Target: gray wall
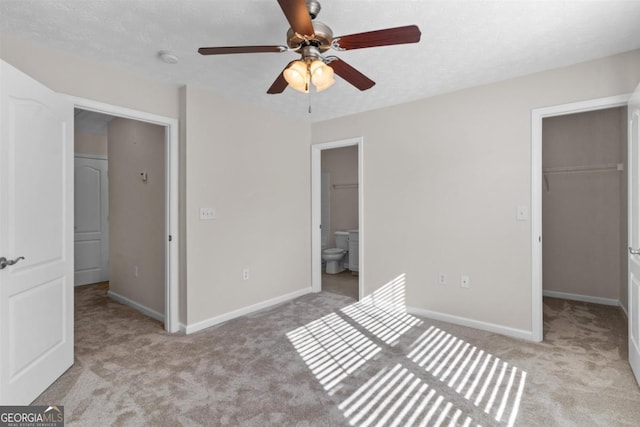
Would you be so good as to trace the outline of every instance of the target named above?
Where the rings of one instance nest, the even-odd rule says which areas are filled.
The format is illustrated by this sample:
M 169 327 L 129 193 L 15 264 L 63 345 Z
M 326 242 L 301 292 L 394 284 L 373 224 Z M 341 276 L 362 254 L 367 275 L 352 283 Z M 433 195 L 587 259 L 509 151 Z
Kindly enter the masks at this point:
M 310 143 L 333 141 L 362 136 L 365 168 L 360 188 L 364 196 L 365 239 L 364 244 L 365 296 L 405 272 L 408 305 L 499 326 L 516 331 L 531 331 L 531 222 L 515 221 L 516 206 L 531 204 L 531 109 L 632 92 L 640 80 L 640 49 L 588 62 L 311 125 L 268 111 L 231 100 L 192 85 L 183 89 L 3 35 L 0 41 L 0 57 L 57 91 L 148 112 L 181 119 L 183 243 L 185 247 L 181 264 L 181 321 L 193 324 L 310 288 Z M 198 208 L 216 207 L 220 217 L 215 221 L 198 221 Z M 471 277 L 471 289 L 462 289 L 455 283 L 461 272 Z M 443 287 L 436 284 L 437 272 L 449 273 L 450 285 Z M 252 268 L 252 279 L 242 282 L 241 269 L 246 266 Z
M 619 171 L 605 172 L 592 171 L 577 173 L 559 173 L 547 174 L 548 187 L 543 182 L 543 290 L 616 300 L 621 300 L 621 290 L 626 288 L 626 253 L 620 250 L 626 247 L 627 234 L 626 229 L 627 195 L 622 192 L 627 176 Z M 603 110 L 543 119 L 542 162 L 543 169 L 567 167 L 595 167 L 607 164 L 624 163 L 627 137 L 626 126 L 626 107 Z
M 321 171 L 329 174 L 330 183 L 329 192 L 330 218 L 330 226 L 327 247 L 335 247 L 334 231 L 339 230 L 358 229 L 358 146 L 351 146 L 325 150 L 321 151 Z
M 107 156 L 107 135 L 98 135 L 90 133 L 74 131 L 74 150 L 75 154 L 86 154 L 103 156 Z
M 108 131 L 109 185 L 109 226 L 110 291 L 163 315 L 164 315 L 165 279 L 165 129 L 161 126 L 116 117 L 109 123 Z M 147 182 L 143 181 L 139 176 L 142 171 L 147 173 Z
M 464 90 L 405 104 L 312 124 L 312 142 L 338 141 L 358 135 L 363 136 L 364 177 L 361 183 L 364 199 L 363 215 L 364 227 L 364 294 L 368 295 L 404 273 L 407 304 L 427 312 L 440 313 L 489 325 L 506 327 L 509 332 L 525 337 L 532 329 L 532 259 L 531 221 L 516 221 L 517 205 L 531 205 L 531 109 L 633 92 L 640 79 L 640 50 Z M 460 288 L 460 278 L 462 274 L 470 276 L 470 289 Z M 438 272 L 448 274 L 448 286 L 437 285 Z
M 184 148 L 185 198 L 184 208 L 187 288 L 187 320 L 190 325 L 208 321 L 224 314 L 273 299 L 309 290 L 311 273 L 310 148 L 310 131 L 307 123 L 219 96 L 205 89 L 190 86 L 181 91 L 184 118 L 181 123 L 187 143 Z M 216 220 L 199 221 L 200 207 L 213 207 L 216 211 Z M 250 269 L 250 280 L 243 280 L 242 272 L 244 268 Z

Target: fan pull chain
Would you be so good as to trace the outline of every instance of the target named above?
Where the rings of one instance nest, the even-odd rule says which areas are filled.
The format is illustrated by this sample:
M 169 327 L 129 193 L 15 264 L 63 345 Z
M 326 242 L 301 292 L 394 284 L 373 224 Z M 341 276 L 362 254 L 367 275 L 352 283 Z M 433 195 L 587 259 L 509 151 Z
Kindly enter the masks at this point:
M 307 66 L 306 83 L 305 87 L 308 94 L 308 114 L 311 114 L 311 95 L 312 93 L 310 85 L 311 77 L 310 65 L 307 61 Z

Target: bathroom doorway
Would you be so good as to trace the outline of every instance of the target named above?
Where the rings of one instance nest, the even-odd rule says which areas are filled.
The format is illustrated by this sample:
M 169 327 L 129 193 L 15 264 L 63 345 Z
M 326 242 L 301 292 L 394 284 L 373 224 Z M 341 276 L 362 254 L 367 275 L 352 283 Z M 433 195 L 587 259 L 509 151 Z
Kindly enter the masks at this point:
M 316 144 L 312 145 L 312 288 L 314 292 L 327 291 L 360 300 L 363 293 L 364 262 L 363 243 L 364 229 L 363 225 L 362 168 L 362 137 L 345 140 Z

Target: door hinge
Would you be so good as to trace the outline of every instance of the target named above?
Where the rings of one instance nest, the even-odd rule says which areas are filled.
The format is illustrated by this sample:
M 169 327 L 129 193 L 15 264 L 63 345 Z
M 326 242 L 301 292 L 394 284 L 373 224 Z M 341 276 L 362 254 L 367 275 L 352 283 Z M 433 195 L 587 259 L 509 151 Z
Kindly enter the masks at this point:
M 169 235 L 168 237 L 168 241 L 171 242 L 172 240 L 172 235 Z

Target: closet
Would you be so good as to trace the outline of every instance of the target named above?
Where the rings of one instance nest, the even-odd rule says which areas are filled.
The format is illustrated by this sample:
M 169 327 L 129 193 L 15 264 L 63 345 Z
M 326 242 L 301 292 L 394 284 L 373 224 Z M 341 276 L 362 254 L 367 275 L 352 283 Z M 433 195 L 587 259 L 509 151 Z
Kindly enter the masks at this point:
M 627 156 L 626 107 L 614 108 L 547 118 L 543 119 L 542 148 L 543 181 L 542 186 L 543 259 L 543 295 L 613 305 L 627 306 L 627 260 L 626 251 L 627 229 L 627 181 L 626 168 Z

